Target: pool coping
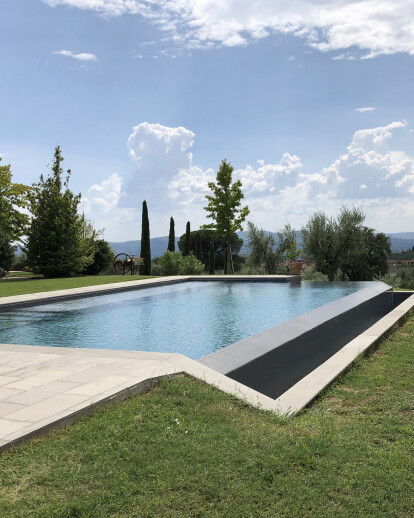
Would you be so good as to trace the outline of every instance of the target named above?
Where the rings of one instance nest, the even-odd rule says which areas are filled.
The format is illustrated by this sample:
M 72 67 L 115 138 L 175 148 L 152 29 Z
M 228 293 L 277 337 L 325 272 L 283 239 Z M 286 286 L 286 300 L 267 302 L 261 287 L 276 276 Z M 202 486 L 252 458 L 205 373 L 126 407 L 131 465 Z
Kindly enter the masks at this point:
M 201 380 L 258 408 L 288 416 L 295 415 L 317 397 L 319 393 L 351 365 L 356 358 L 370 349 L 414 308 L 414 293 L 398 306 L 368 329 L 347 344 L 343 348 L 276 399 L 264 395 L 198 362 L 180 354 L 152 353 L 98 349 L 79 349 L 24 345 L 0 344 L 0 446 L 0 451 L 54 429 L 65 427 L 103 405 L 124 400 L 132 395 L 147 392 L 162 378 L 182 374 Z M 43 389 L 44 393 L 40 400 L 35 397 Z M 25 398 L 29 402 L 25 405 L 21 403 Z

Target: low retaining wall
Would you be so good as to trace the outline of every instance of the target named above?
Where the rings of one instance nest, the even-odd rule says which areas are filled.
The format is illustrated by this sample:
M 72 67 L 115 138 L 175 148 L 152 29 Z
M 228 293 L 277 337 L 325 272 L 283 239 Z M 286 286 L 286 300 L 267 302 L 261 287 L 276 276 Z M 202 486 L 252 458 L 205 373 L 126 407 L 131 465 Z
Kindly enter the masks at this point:
M 346 344 L 360 334 L 393 309 L 398 297 L 394 301 L 392 289 L 382 282 L 373 282 L 371 286 L 300 316 L 208 355 L 199 360 L 203 364 L 261 393 L 273 398 L 277 398 L 292 386 L 338 351 Z

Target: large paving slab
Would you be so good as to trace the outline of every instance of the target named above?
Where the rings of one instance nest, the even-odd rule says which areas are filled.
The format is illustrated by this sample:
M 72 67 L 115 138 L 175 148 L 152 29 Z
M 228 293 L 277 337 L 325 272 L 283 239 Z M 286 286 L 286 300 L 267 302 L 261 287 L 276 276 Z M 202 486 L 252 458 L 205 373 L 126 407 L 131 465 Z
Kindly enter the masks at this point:
M 134 393 L 144 392 L 152 387 L 160 377 L 183 373 L 203 380 L 208 383 L 213 383 L 223 390 L 236 394 L 254 404 L 273 405 L 272 400 L 180 354 L 155 353 L 113 350 L 86 349 L 6 344 L 0 344 L 0 365 L 2 372 L 0 379 L 0 449 L 4 448 L 52 428 L 69 424 L 76 418 L 88 412 L 96 405 L 124 399 Z

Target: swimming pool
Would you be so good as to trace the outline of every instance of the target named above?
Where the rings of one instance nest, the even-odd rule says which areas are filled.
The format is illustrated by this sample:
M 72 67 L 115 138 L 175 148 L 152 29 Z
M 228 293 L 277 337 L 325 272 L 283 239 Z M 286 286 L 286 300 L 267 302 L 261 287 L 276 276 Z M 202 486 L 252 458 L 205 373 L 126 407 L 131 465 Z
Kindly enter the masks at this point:
M 299 284 L 264 282 L 193 282 L 183 283 L 124 292 L 4 311 L 0 315 L 0 343 L 42 345 L 87 348 L 99 348 L 162 352 L 177 352 L 196 359 L 213 352 L 328 303 L 349 295 L 367 286 L 365 282 L 329 283 L 317 283 L 303 282 Z

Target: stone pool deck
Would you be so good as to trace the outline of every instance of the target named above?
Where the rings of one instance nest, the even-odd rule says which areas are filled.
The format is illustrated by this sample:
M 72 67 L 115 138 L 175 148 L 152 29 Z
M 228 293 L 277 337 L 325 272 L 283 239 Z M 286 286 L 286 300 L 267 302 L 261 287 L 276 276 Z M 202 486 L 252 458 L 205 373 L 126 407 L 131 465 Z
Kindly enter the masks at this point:
M 383 318 L 349 343 L 324 363 L 275 400 L 264 395 L 180 354 L 172 354 L 111 350 L 0 344 L 0 450 L 55 428 L 65 427 L 89 413 L 97 406 L 122 400 L 132 395 L 148 391 L 161 377 L 177 375 L 181 373 L 204 381 L 255 406 L 282 414 L 295 414 L 316 397 L 322 389 L 330 383 L 353 362 L 356 357 L 367 350 L 414 308 L 414 294 Z

